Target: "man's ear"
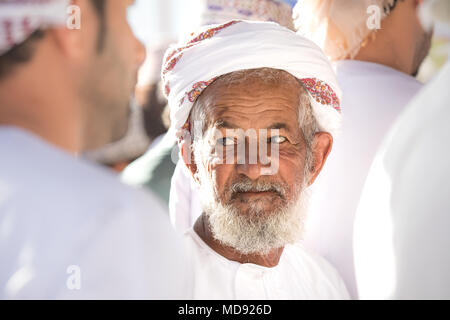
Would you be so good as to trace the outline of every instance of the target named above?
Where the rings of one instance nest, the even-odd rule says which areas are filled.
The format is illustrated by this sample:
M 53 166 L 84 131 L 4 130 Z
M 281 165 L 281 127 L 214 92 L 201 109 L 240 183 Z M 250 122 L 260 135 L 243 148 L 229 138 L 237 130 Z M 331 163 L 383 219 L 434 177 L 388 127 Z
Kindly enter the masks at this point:
M 192 151 L 192 145 L 189 141 L 183 140 L 180 144 L 180 150 L 183 161 L 191 173 L 191 174 L 196 182 L 199 183 L 199 180 L 196 173 L 197 173 L 197 166 L 195 162 L 194 155 Z
M 92 54 L 96 48 L 96 41 L 98 34 L 98 27 L 99 19 L 90 4 L 87 0 L 72 0 L 71 4 L 79 8 L 70 15 L 68 14 L 67 19 L 78 19 L 79 24 L 79 28 L 64 26 L 49 29 L 48 32 L 54 43 L 60 51 L 62 55 L 73 61 L 83 61 Z
M 312 185 L 320 173 L 332 149 L 333 143 L 333 138 L 330 133 L 324 132 L 320 132 L 315 135 L 313 146 L 313 165 L 311 169 L 310 176 L 309 185 Z

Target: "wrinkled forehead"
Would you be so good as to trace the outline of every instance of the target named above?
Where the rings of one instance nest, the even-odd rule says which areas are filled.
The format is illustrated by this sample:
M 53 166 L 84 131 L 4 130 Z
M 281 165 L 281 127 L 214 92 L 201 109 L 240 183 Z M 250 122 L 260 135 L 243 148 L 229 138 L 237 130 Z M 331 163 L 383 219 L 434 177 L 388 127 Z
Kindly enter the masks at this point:
M 305 92 L 302 86 L 294 77 L 282 79 L 282 81 L 269 81 L 265 79 L 251 77 L 244 81 L 230 81 L 226 78 L 219 79 L 208 87 L 198 99 L 196 103 L 199 104 L 199 108 L 203 108 L 206 129 L 214 127 L 237 129 L 262 129 L 279 128 L 288 129 L 291 131 L 299 130 L 299 125 L 298 121 L 301 104 L 301 97 Z

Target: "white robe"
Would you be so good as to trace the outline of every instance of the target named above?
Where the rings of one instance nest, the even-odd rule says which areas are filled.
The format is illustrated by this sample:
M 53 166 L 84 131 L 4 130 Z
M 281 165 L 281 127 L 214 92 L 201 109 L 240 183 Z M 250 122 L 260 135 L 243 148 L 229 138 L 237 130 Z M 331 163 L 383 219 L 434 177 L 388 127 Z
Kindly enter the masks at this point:
M 450 153 L 449 149 L 450 133 L 450 93 L 449 89 L 450 77 L 450 63 L 448 63 L 437 77 L 421 91 L 398 120 L 377 155 L 367 179 L 355 221 L 355 267 L 361 299 L 450 299 Z
M 364 182 L 375 154 L 384 137 L 397 117 L 422 86 L 419 82 L 412 77 L 380 64 L 349 60 L 336 62 L 335 67 L 339 83 L 343 91 L 343 99 L 342 103 L 343 121 L 341 134 L 335 140 L 333 149 L 322 172 L 313 186 L 313 192 L 306 225 L 305 245 L 327 259 L 341 274 L 353 299 L 357 297 L 357 293 L 354 274 L 352 241 L 354 217 Z
M 334 268 L 321 258 L 309 253 L 300 245 L 287 245 L 277 266 L 270 268 L 248 263 L 242 264 L 227 259 L 214 251 L 198 236 L 194 230 L 190 229 L 185 234 L 185 242 L 193 264 L 194 276 L 194 299 L 230 300 L 235 299 L 244 300 L 313 299 L 349 299 L 348 293 L 342 280 Z
M 153 196 L 122 185 L 114 174 L 104 169 L 75 158 L 31 134 L 17 128 L 0 126 L 0 260 L 0 299 L 149 299 L 190 298 L 185 282 L 188 278 L 184 273 L 186 262 L 183 254 L 181 237 L 177 238 L 171 227 L 166 214 Z

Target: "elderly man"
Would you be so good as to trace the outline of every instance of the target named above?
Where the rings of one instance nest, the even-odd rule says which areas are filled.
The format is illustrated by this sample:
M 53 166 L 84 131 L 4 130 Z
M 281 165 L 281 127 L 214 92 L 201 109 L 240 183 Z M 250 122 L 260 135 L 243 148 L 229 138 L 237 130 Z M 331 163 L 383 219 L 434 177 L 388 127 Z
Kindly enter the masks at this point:
M 130 97 L 134 89 L 138 69 L 144 58 L 144 49 L 131 31 L 126 19 L 127 8 L 133 1 L 78 0 L 72 2 L 82 13 L 80 31 L 66 28 L 69 1 L 56 0 L 38 1 L 0 0 L 0 257 L 0 299 L 139 299 L 188 297 L 183 290 L 184 272 L 177 267 L 184 262 L 180 242 L 175 235 L 163 210 L 153 195 L 139 192 L 122 185 L 112 173 L 75 157 L 79 153 L 118 139 L 126 132 Z
M 356 288 L 353 263 L 352 234 L 354 218 L 363 185 L 372 161 L 383 138 L 397 117 L 422 86 L 414 77 L 427 53 L 430 46 L 431 33 L 424 30 L 419 21 L 417 10 L 420 0 L 304 0 L 298 2 L 294 10 L 298 32 L 315 41 L 332 61 L 343 93 L 342 107 L 343 111 L 342 135 L 334 142 L 336 151 L 330 157 L 328 164 L 315 185 L 315 193 L 311 200 L 311 215 L 306 224 L 305 245 L 317 251 L 329 260 L 341 273 L 353 298 L 358 296 Z
M 320 172 L 332 147 L 333 136 L 339 126 L 340 114 L 339 100 L 340 92 L 330 65 L 320 49 L 311 42 L 289 30 L 271 22 L 232 21 L 225 24 L 208 27 L 167 51 L 162 75 L 171 110 L 172 126 L 170 132 L 178 134 L 183 161 L 200 187 L 203 213 L 185 236 L 193 260 L 194 278 L 194 297 L 201 299 L 348 299 L 344 284 L 335 270 L 319 257 L 306 251 L 300 243 L 308 196 L 308 189 Z

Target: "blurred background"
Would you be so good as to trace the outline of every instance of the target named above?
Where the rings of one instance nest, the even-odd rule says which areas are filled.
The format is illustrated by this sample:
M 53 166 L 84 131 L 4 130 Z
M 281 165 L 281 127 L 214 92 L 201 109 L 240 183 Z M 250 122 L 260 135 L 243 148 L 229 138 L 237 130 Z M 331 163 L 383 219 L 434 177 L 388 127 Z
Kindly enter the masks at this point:
M 129 21 L 139 39 L 146 45 L 156 44 L 167 41 L 167 39 L 175 39 L 180 35 L 182 35 L 199 25 L 203 0 L 137 0 L 135 5 L 129 9 Z M 450 42 L 439 39 L 434 39 L 432 51 L 423 66 L 420 74 L 419 79 L 424 82 L 428 81 L 445 62 L 447 59 L 447 48 Z M 297 0 L 284 0 L 292 6 L 297 3 Z
M 223 16 L 205 16 L 205 8 L 217 2 L 209 0 L 136 0 L 135 4 L 130 7 L 128 14 L 129 23 L 137 37 L 147 47 L 147 58 L 140 71 L 135 100 L 132 106 L 133 111 L 127 136 L 120 141 L 99 150 L 85 154 L 86 158 L 113 168 L 116 172 L 121 172 L 130 164 L 159 143 L 170 124 L 166 102 L 159 87 L 160 68 L 164 53 L 170 43 L 176 42 L 179 38 L 189 34 L 200 25 L 207 24 L 212 21 L 227 19 Z M 447 60 L 450 45 L 449 41 L 435 36 L 429 56 L 422 65 L 417 79 L 425 84 L 440 70 Z M 279 0 L 293 7 L 298 0 Z M 219 5 L 222 0 L 216 0 Z

